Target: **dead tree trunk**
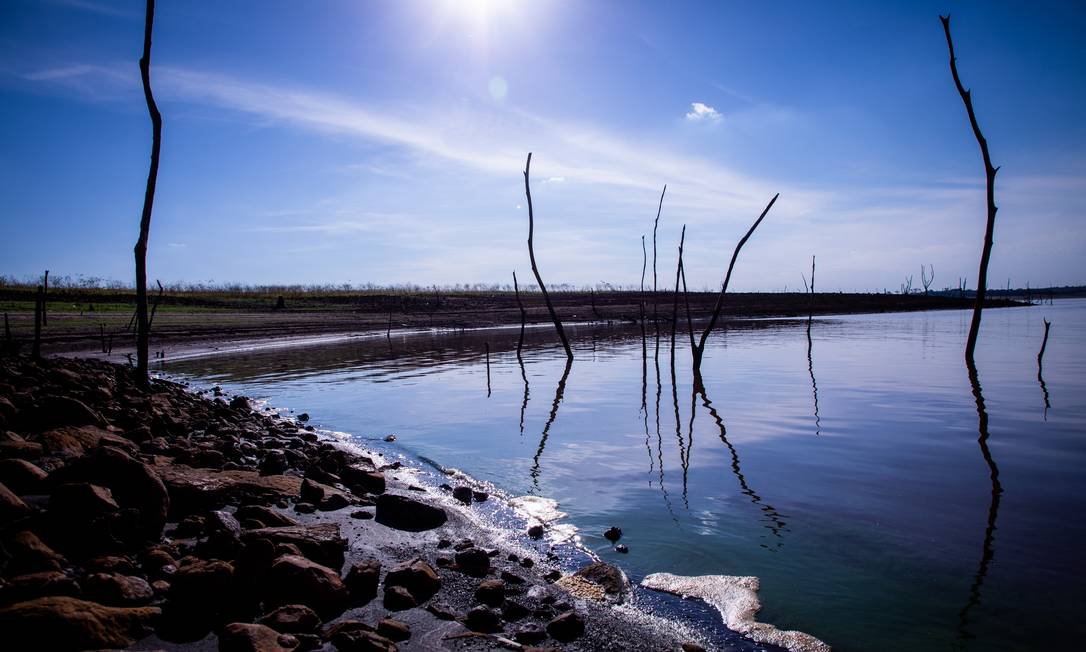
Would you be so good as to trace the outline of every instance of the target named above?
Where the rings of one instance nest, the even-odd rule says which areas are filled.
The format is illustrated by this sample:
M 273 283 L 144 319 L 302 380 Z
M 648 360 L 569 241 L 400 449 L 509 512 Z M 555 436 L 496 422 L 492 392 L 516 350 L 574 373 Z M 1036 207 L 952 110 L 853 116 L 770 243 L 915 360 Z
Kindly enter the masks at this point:
M 531 153 L 527 155 L 526 167 L 524 173 L 525 189 L 528 207 L 529 221 L 528 248 L 532 269 L 559 337 L 567 355 L 567 359 L 572 361 L 573 354 L 560 320 L 554 308 L 547 290 L 541 278 L 535 258 L 533 245 L 534 227 L 534 219 L 533 206 L 530 191 L 529 175 L 530 171 Z
M 982 312 L 987 286 L 987 275 L 990 255 L 993 244 L 993 233 L 997 209 L 994 198 L 994 189 L 995 177 L 998 169 L 992 165 L 987 142 L 982 133 L 978 124 L 971 99 L 971 92 L 963 87 L 958 72 L 950 28 L 950 15 L 940 17 L 944 30 L 948 47 L 951 71 L 955 86 L 965 106 L 970 124 L 981 151 L 985 171 L 987 215 L 986 228 L 979 268 L 975 304 L 967 341 L 965 356 L 967 360 L 972 361 L 981 323 Z
M 1038 365 L 1039 369 L 1043 364 L 1043 357 L 1046 349 L 1051 323 L 1046 319 L 1043 320 L 1044 326 L 1044 333 L 1041 347 L 1037 356 Z
M 647 255 L 644 234 L 641 239 L 643 258 L 642 272 L 640 286 L 640 300 L 639 304 L 640 310 L 640 323 L 642 344 L 643 360 L 643 367 L 647 356 L 646 325 L 645 326 L 646 312 L 646 306 L 644 296 L 644 285 L 647 266 Z
M 43 283 L 44 289 L 42 311 L 42 326 L 46 328 L 48 324 L 47 309 L 45 299 L 48 293 L 48 284 L 49 270 L 45 270 Z
M 42 323 L 44 296 L 43 285 L 38 285 L 37 288 L 35 306 L 35 313 L 34 334 L 32 346 L 32 358 L 37 359 L 41 358 L 40 350 L 40 346 Z
M 667 187 L 665 183 L 661 194 L 658 206 L 658 211 L 654 223 L 653 238 L 653 314 L 656 340 L 658 353 L 659 334 L 658 313 L 658 302 L 657 293 L 658 289 L 657 268 L 657 234 L 659 221 L 662 210 L 662 205 Z
M 675 288 L 673 298 L 673 308 L 670 340 L 672 361 L 674 361 L 674 351 L 675 347 L 678 318 L 679 296 L 680 285 L 683 268 L 683 252 L 685 237 L 685 223 L 682 228 L 679 248 L 678 249 L 678 259 L 676 271 L 676 275 Z
M 154 99 L 150 83 L 150 62 L 155 0 L 147 0 L 145 22 L 143 53 L 139 63 L 145 99 L 152 124 L 152 145 L 150 165 L 140 225 L 139 237 L 134 249 L 136 273 L 137 311 L 137 376 L 140 382 L 148 383 L 148 371 L 149 323 L 147 295 L 146 258 L 161 146 L 162 118 Z
M 706 343 L 719 318 L 723 305 L 725 295 L 736 260 L 741 249 L 767 214 L 779 196 L 778 192 L 770 201 L 766 207 L 748 231 L 738 243 L 731 258 L 721 290 L 708 325 L 703 332 L 697 345 L 693 350 L 693 366 L 695 373 L 700 373 L 700 367 Z
M 517 279 L 515 271 L 513 273 L 514 287 L 515 295 L 521 318 L 520 333 L 517 346 L 517 354 L 518 360 L 522 360 L 522 352 L 526 323 L 526 312 L 520 297 Z

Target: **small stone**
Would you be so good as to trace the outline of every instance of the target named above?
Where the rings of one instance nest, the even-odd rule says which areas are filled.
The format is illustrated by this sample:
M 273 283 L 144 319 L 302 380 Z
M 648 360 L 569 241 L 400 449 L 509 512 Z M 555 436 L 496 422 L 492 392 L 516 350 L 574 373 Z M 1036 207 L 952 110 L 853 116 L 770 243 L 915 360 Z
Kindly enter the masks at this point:
M 456 619 L 456 615 L 445 603 L 431 603 L 426 606 L 426 610 L 440 620 L 452 621 Z
M 374 518 L 374 513 L 366 510 L 358 510 L 351 513 L 350 516 L 355 519 L 364 520 L 369 520 Z
M 544 532 L 544 526 L 536 524 L 529 527 L 527 531 L 528 536 L 533 539 L 542 539 Z
M 615 551 L 619 553 L 626 554 L 629 552 L 629 548 L 624 544 L 617 544 L 614 548 Z
M 299 604 L 283 605 L 259 619 L 260 624 L 270 627 L 278 632 L 290 634 L 313 633 L 321 626 L 321 618 L 310 608 Z
M 507 621 L 517 621 L 526 617 L 530 614 L 530 610 L 521 603 L 511 600 L 506 600 L 502 609 L 502 618 Z
M 396 435 L 392 434 L 390 434 L 383 438 L 385 442 L 392 442 L 396 441 Z
M 310 420 L 310 416 L 308 413 L 304 412 L 297 416 L 297 420 L 304 423 L 309 421 Z
M 553 618 L 546 626 L 547 631 L 552 637 L 561 642 L 569 642 L 583 635 L 585 628 L 584 620 L 576 611 L 567 611 Z
M 554 582 L 562 577 L 562 573 L 556 570 L 552 570 L 544 575 L 544 579 L 549 582 Z
M 472 548 L 456 553 L 455 560 L 457 569 L 470 576 L 479 577 L 485 576 L 490 571 L 490 557 L 481 549 Z
M 390 587 L 403 587 L 411 594 L 416 603 L 424 602 L 434 595 L 441 587 L 441 582 L 440 578 L 431 566 L 420 558 L 416 558 L 400 564 L 388 571 L 385 580 L 386 589 Z
M 417 607 L 418 603 L 407 589 L 401 586 L 392 586 L 385 589 L 383 604 L 385 608 L 391 611 L 400 611 Z
M 470 630 L 483 633 L 493 633 L 501 630 L 501 622 L 499 616 L 493 611 L 484 607 L 475 607 L 465 617 L 463 623 Z
M 524 644 L 532 644 L 541 642 L 547 638 L 547 634 L 541 626 L 533 623 L 529 623 L 520 626 L 514 631 L 513 638 L 518 642 Z
M 297 638 L 289 634 L 282 634 L 265 625 L 234 622 L 228 625 L 219 632 L 219 644 L 218 648 L 220 652 L 290 652 L 298 646 Z
M 682 642 L 681 647 L 684 652 L 705 652 L 705 648 L 701 645 L 692 641 Z
M 507 583 L 512 584 L 521 584 L 525 583 L 525 579 L 522 577 L 508 571 L 501 571 L 500 578 Z
M 534 565 L 534 560 L 526 557 L 521 559 L 520 563 L 521 567 L 526 568 L 532 568 Z
M 472 491 L 469 487 L 463 486 L 459 486 L 454 488 L 452 493 L 454 498 L 466 505 L 472 503 Z
M 389 618 L 385 618 L 378 623 L 377 628 L 377 633 L 395 642 L 405 641 L 411 637 L 411 630 L 408 624 Z
M 477 600 L 491 607 L 497 607 L 501 605 L 505 598 L 505 584 L 502 580 L 492 579 L 481 582 L 478 586 L 474 595 Z
M 484 502 L 488 499 L 489 495 L 487 492 L 477 491 L 472 491 L 472 498 L 477 502 Z
M 619 540 L 622 536 L 622 531 L 619 527 L 612 526 L 604 532 L 603 536 L 608 540 L 614 542 Z

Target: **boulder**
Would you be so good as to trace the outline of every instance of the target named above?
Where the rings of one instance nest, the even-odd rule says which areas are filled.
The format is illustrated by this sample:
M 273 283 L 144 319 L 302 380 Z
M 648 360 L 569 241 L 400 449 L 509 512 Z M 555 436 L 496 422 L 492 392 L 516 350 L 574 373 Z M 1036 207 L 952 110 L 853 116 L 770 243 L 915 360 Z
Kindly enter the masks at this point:
M 418 603 L 409 591 L 404 586 L 386 586 L 383 602 L 383 606 L 390 611 L 399 611 L 413 608 L 419 605 Z
M 165 465 L 154 468 L 167 488 L 171 502 L 170 513 L 176 518 L 220 508 L 229 503 L 273 503 L 288 498 L 296 498 L 300 490 L 302 480 L 294 476 L 276 475 L 263 476 L 254 471 L 195 469 L 185 465 Z
M 244 531 L 242 535 L 243 544 L 264 537 L 276 545 L 283 544 L 293 545 L 306 557 L 319 564 L 333 568 L 341 568 L 344 563 L 344 556 L 347 546 L 347 540 L 340 535 L 340 526 L 335 523 L 321 523 L 321 524 L 263 528 Z
M 233 566 L 228 562 L 216 560 L 209 561 L 195 560 L 181 566 L 171 577 L 163 619 L 158 633 L 165 640 L 181 642 L 194 641 L 204 637 L 215 626 L 233 620 L 233 615 L 244 609 L 236 599 L 237 593 Z
M 378 634 L 386 638 L 395 642 L 399 642 L 407 640 L 411 637 L 411 631 L 410 626 L 403 622 L 390 618 L 385 618 L 378 623 L 376 630 Z
M 484 577 L 490 570 L 490 557 L 483 550 L 476 548 L 468 548 L 455 554 L 455 568 L 468 575 L 476 577 Z
M 279 607 L 262 617 L 258 622 L 271 628 L 278 632 L 291 634 L 308 633 L 316 632 L 321 624 L 321 619 L 314 611 L 305 605 L 297 604 L 292 604 Z
M 492 633 L 502 630 L 501 621 L 497 613 L 485 607 L 475 607 L 464 617 L 463 624 L 469 629 L 476 632 L 487 633 Z
M 385 493 L 378 498 L 376 506 L 376 521 L 388 527 L 396 529 L 415 532 L 429 530 L 442 526 L 448 520 L 444 509 L 426 504 L 405 496 Z
M 476 599 L 484 604 L 493 607 L 497 607 L 501 605 L 505 598 L 505 582 L 495 579 L 489 580 L 485 580 L 478 585 L 474 594 Z
M 362 463 L 344 466 L 340 474 L 343 483 L 355 493 L 383 494 L 386 489 L 386 482 L 383 473 L 369 469 L 367 469 Z
M 353 629 L 345 629 L 337 632 L 329 638 L 336 650 L 343 652 L 396 652 L 398 648 L 393 641 L 379 634 L 371 629 L 355 628 Z
M 20 495 L 36 494 L 43 493 L 43 487 L 47 474 L 42 469 L 30 462 L 22 459 L 10 458 L 8 459 L 0 459 L 0 484 L 4 485 L 14 493 Z
M 114 648 L 124 648 L 149 633 L 161 611 L 154 607 L 111 607 L 70 597 L 46 597 L 14 604 L 0 610 L 0 629 L 4 634 L 4 645 L 13 650 L 45 650 L 56 651 Z
M 79 400 L 68 396 L 47 395 L 36 408 L 25 415 L 26 425 L 30 430 L 43 431 L 58 427 L 90 425 L 105 428 L 107 423 L 103 416 Z
M 367 603 L 377 596 L 381 567 L 380 561 L 373 559 L 366 559 L 351 566 L 344 580 L 350 594 L 352 603 L 358 605 Z
M 300 603 L 307 605 L 323 618 L 334 617 L 346 609 L 349 603 L 349 592 L 336 571 L 303 557 L 295 555 L 284 555 L 274 561 L 269 573 L 265 601 L 271 605 L 279 605 Z
M 513 639 L 519 643 L 530 645 L 541 642 L 547 638 L 547 633 L 540 625 L 533 623 L 527 623 L 520 626 L 513 632 Z
M 30 514 L 31 508 L 20 498 L 9 489 L 4 484 L 0 483 L 0 525 L 5 525 Z
M 85 483 L 67 483 L 57 486 L 50 495 L 49 504 L 49 513 L 51 520 L 70 520 L 80 523 L 87 522 L 95 517 L 116 511 L 120 508 L 108 488 L 84 482 Z
M 139 577 L 114 573 L 94 573 L 87 576 L 82 582 L 85 597 L 99 603 L 112 606 L 139 606 L 149 604 L 154 597 L 154 591 L 147 581 Z
M 10 604 L 50 596 L 69 596 L 78 597 L 81 592 L 79 584 L 71 577 L 61 572 L 55 571 L 45 571 L 14 576 L 7 579 L 5 584 L 0 587 L 0 604 Z
M 256 624 L 235 622 L 225 626 L 218 634 L 218 648 L 220 652 L 290 652 L 299 646 L 299 640 L 290 634 L 283 634 L 263 624 Z
M 4 543 L 10 557 L 7 568 L 8 573 L 14 575 L 47 571 L 58 571 L 68 564 L 67 560 L 44 543 L 37 535 L 30 531 L 22 531 L 14 534 Z
M 547 624 L 546 630 L 552 637 L 561 642 L 569 642 L 578 638 L 585 632 L 585 624 L 583 618 L 576 612 L 571 610 L 558 615 Z
M 605 593 L 608 599 L 621 600 L 629 588 L 626 578 L 620 569 L 604 562 L 593 562 L 575 571 L 574 576 L 588 581 L 600 587 Z
M 298 522 L 286 515 L 265 506 L 259 505 L 243 505 L 235 511 L 234 516 L 240 521 L 252 520 L 261 523 L 263 527 L 284 527 L 297 526 Z
M 417 603 L 421 604 L 437 593 L 441 586 L 441 579 L 431 566 L 420 558 L 417 558 L 404 562 L 389 570 L 385 578 L 385 584 L 386 588 L 397 586 L 405 588 L 411 595 Z

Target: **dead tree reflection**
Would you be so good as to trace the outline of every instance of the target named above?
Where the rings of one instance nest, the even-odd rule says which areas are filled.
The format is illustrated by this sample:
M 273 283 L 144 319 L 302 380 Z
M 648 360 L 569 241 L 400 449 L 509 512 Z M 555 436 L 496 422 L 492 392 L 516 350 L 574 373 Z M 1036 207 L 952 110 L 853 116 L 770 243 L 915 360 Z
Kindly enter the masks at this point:
M 750 488 L 742 472 L 738 452 L 728 439 L 724 421 L 709 399 L 699 373 L 695 377 L 693 392 L 701 396 L 703 406 L 709 411 L 720 432 L 720 439 L 729 450 L 731 457 L 731 468 L 739 483 L 741 490 L 763 514 L 766 521 L 765 526 L 778 541 L 775 547 L 780 548 L 783 544 L 783 532 L 787 531 L 787 526 L 783 516 L 775 509 Z M 762 543 L 762 547 L 770 547 Z
M 974 637 L 969 631 L 970 612 L 981 603 L 981 590 L 994 556 L 994 536 L 1003 489 L 999 479 L 999 470 L 988 445 L 989 433 L 988 424 L 989 420 L 976 367 L 971 359 L 967 359 L 967 368 L 978 417 L 978 443 L 983 459 L 988 467 L 991 486 L 991 495 L 980 560 L 969 593 L 969 598 L 959 613 L 958 639 L 960 644 Z
M 558 383 L 555 394 L 550 413 L 544 427 L 536 454 L 533 458 L 533 465 L 530 472 L 535 489 L 539 490 L 540 463 L 540 459 L 545 449 L 550 430 L 557 416 L 560 405 L 564 395 L 566 383 L 572 366 L 572 357 L 567 357 L 563 373 Z
M 1049 393 L 1043 377 L 1043 357 L 1046 349 L 1051 323 L 1046 319 L 1044 319 L 1044 334 L 1041 347 L 1037 357 L 1038 370 L 1037 375 L 1037 379 L 1043 394 L 1044 402 L 1044 420 L 1047 421 L 1047 412 L 1051 406 Z

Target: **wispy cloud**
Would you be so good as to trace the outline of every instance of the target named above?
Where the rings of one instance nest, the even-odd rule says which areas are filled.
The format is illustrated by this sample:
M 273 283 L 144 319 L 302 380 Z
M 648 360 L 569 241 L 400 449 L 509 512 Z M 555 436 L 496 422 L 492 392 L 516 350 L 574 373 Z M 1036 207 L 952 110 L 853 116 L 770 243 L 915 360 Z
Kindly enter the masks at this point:
M 722 119 L 722 114 L 714 108 L 701 102 L 692 102 L 691 109 L 685 116 L 687 121 L 696 122 L 716 122 Z

